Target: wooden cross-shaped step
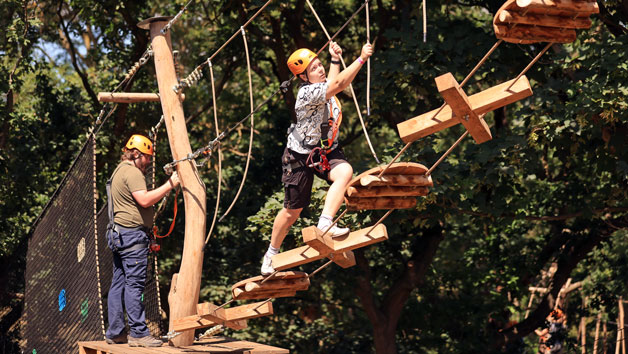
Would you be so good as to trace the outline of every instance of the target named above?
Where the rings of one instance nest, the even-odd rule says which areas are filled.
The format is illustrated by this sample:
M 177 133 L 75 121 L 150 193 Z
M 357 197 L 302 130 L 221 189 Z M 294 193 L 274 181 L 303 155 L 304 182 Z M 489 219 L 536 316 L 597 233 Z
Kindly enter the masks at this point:
M 286 272 L 278 272 L 270 278 L 261 275 L 241 281 L 232 286 L 232 292 L 234 301 L 235 300 L 273 298 L 295 296 L 297 291 L 308 290 L 310 283 L 307 273 L 303 272 L 288 271 Z
M 493 110 L 515 102 L 532 95 L 532 91 L 527 77 L 523 74 L 517 81 L 511 80 L 470 96 L 466 95 L 451 73 L 447 73 L 436 78 L 436 83 L 439 91 L 443 96 L 447 104 L 440 108 L 407 120 L 397 125 L 401 139 L 407 143 L 411 142 L 460 123 L 463 124 L 477 143 L 484 143 L 492 138 L 489 128 L 481 116 Z
M 247 319 L 257 318 L 273 314 L 272 302 L 259 302 L 228 308 L 222 308 L 210 303 L 202 303 L 197 305 L 197 314 L 172 320 L 172 330 L 177 332 L 214 326 L 219 324 L 236 330 L 247 328 Z
M 332 238 L 330 235 L 322 235 L 322 232 L 315 227 L 309 227 L 303 230 L 304 241 L 307 245 L 280 253 L 272 257 L 271 262 L 274 269 L 280 271 L 294 267 L 327 257 L 342 267 L 349 267 L 355 265 L 355 259 L 352 250 L 383 241 L 388 239 L 387 231 L 384 224 L 380 224 L 375 227 L 370 227 L 352 232 L 345 236 Z

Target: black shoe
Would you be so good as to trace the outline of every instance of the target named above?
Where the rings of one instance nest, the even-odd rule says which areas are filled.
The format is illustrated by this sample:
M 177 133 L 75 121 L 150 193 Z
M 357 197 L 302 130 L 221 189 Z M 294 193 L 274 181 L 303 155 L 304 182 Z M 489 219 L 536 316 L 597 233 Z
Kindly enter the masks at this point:
M 107 344 L 124 344 L 128 342 L 127 338 L 127 334 L 124 332 L 112 338 L 107 338 L 106 336 L 105 340 Z

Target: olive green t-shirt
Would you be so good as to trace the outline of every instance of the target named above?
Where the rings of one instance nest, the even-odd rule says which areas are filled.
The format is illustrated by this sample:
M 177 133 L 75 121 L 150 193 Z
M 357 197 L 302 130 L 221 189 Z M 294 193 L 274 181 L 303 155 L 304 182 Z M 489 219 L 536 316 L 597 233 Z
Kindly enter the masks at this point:
M 141 171 L 129 161 L 122 161 L 113 176 L 111 190 L 114 213 L 114 222 L 119 225 L 130 228 L 141 226 L 150 227 L 153 223 L 153 215 L 154 211 L 152 206 L 147 208 L 141 207 L 133 197 L 131 193 L 142 190 L 147 190 L 145 178 Z

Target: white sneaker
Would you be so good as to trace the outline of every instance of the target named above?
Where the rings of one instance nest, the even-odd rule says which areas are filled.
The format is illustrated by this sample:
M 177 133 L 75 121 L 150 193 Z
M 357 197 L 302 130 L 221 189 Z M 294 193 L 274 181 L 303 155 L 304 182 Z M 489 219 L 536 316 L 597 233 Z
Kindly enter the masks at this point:
M 261 274 L 264 275 L 269 275 L 275 272 L 275 270 L 272 266 L 271 256 L 265 254 L 263 260 L 263 262 L 261 268 Z
M 345 235 L 349 234 L 350 230 L 349 228 L 345 228 L 337 227 L 337 225 L 333 225 L 325 234 L 325 229 L 322 230 L 319 228 L 325 235 L 330 235 L 332 238 L 337 237 L 345 236 Z

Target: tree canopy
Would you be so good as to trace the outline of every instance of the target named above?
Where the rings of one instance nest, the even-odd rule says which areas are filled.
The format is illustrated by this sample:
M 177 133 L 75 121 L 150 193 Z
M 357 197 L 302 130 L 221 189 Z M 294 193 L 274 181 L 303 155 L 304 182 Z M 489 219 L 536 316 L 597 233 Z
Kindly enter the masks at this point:
M 356 251 L 357 266 L 347 269 L 331 266 L 316 274 L 308 291 L 274 301 L 275 315 L 250 321 L 250 328 L 227 335 L 288 348 L 295 353 L 427 353 L 528 352 L 537 346 L 534 330 L 542 325 L 565 284 L 583 284 L 564 301 L 568 320 L 567 351 L 581 350 L 583 321 L 587 346 L 592 347 L 596 315 L 609 327 L 608 348 L 614 348 L 619 299 L 627 297 L 628 201 L 628 0 L 600 2 L 591 29 L 580 30 L 574 43 L 555 45 L 527 72 L 534 93 L 531 97 L 485 115 L 494 139 L 479 145 L 467 137 L 433 172 L 434 188 L 412 209 L 394 211 L 385 221 L 390 240 Z M 139 0 L 108 0 L 30 1 L 6 0 L 0 3 L 1 42 L 0 126 L 0 264 L 5 271 L 0 276 L 0 328 L 5 334 L 0 349 L 17 353 L 26 251 L 31 226 L 52 196 L 102 109 L 96 93 L 114 89 L 150 43 L 149 33 L 136 24 L 155 15 L 175 15 L 188 1 Z M 370 36 L 376 50 L 371 60 L 371 116 L 364 115 L 374 148 L 384 162 L 390 161 L 403 147 L 395 125 L 443 104 L 433 78 L 450 71 L 460 83 L 496 41 L 491 21 L 502 1 L 448 1 L 427 3 L 427 41 L 423 42 L 421 2 L 402 0 L 370 1 Z M 284 202 L 280 160 L 287 129 L 294 118 L 294 89 L 274 97 L 255 116 L 252 160 L 244 188 L 233 210 L 216 227 L 205 252 L 200 301 L 226 302 L 233 283 L 258 274 L 275 216 Z M 275 1 L 246 27 L 256 105 L 271 96 L 291 75 L 285 63 L 290 53 L 301 46 L 318 50 L 328 41 L 304 0 Z M 212 59 L 217 98 L 213 103 L 208 70 L 197 84 L 185 90 L 184 108 L 192 149 L 200 148 L 215 138 L 213 104 L 217 109 L 218 131 L 224 131 L 249 114 L 248 80 L 243 41 L 237 37 Z M 179 78 L 186 76 L 220 48 L 266 1 L 194 0 L 171 29 L 172 47 L 178 52 Z M 161 109 L 158 103 L 120 104 L 98 134 L 98 184 L 101 196 L 125 140 L 133 133 L 147 133 L 160 119 Z M 463 88 L 470 95 L 516 77 L 545 44 L 502 44 Z M 244 170 L 250 127 L 246 122 L 223 140 L 221 216 L 237 192 Z M 349 92 L 339 94 L 344 109 L 340 140 L 356 173 L 375 166 Z M 459 125 L 418 140 L 400 158 L 432 166 L 465 129 Z M 180 216 L 173 235 L 163 241 L 159 262 L 163 299 L 167 293 L 172 274 L 179 269 L 185 220 Z M 363 1 L 312 2 L 331 35 L 340 28 Z M 346 61 L 352 62 L 366 40 L 366 20 L 361 11 L 337 37 Z M 301 245 L 300 229 L 313 223 L 322 206 L 326 185 L 317 182 L 312 202 L 282 245 L 285 250 Z M 218 162 L 216 153 L 199 168 L 207 190 L 208 222 L 210 226 L 217 194 Z M 157 92 L 154 64 L 149 60 L 123 89 L 130 92 Z M 380 211 L 350 213 L 340 222 L 354 229 L 369 227 L 384 214 Z M 163 127 L 157 144 L 157 181 L 165 178 L 161 167 L 172 160 Z M 366 106 L 366 66 L 353 83 L 363 114 Z M 172 201 L 157 223 L 163 230 L 171 222 Z M 530 286 L 548 290 L 531 299 Z M 330 56 L 323 51 L 320 58 L 327 65 Z M 309 273 L 321 264 L 302 266 Z

